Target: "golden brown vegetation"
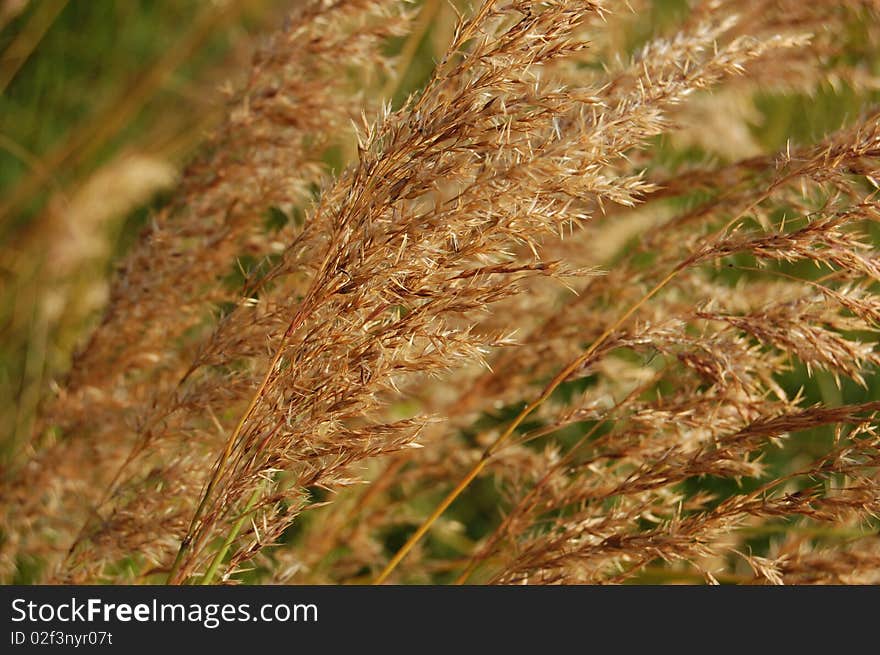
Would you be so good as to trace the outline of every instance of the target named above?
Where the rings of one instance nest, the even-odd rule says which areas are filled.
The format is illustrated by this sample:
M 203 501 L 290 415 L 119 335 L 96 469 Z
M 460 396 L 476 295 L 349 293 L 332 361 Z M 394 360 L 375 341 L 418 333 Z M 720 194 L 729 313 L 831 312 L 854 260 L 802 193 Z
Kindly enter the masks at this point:
M 69 374 L 43 408 L 32 447 L 2 478 L 2 571 L 10 579 L 24 555 L 42 561 L 41 580 L 56 582 L 385 582 L 599 583 L 663 579 L 779 583 L 876 582 L 880 573 L 876 515 L 880 505 L 880 402 L 873 397 L 880 319 L 877 182 L 880 165 L 880 114 L 868 104 L 875 90 L 880 6 L 870 1 L 715 0 L 691 3 L 677 25 L 659 28 L 630 57 L 627 42 L 651 14 L 650 2 L 487 0 L 457 22 L 427 82 L 394 110 L 375 91 L 404 75 L 386 55 L 389 38 L 422 37 L 416 9 L 391 0 L 316 0 L 304 4 L 258 53 L 225 121 L 121 264 L 103 318 L 73 358 Z M 768 151 L 749 130 L 756 93 L 808 93 L 827 86 L 848 88 L 862 100 L 862 112 L 823 138 Z M 328 147 L 351 155 L 350 164 L 333 176 L 323 163 Z M 792 382 L 792 369 L 827 389 L 819 400 Z M 703 151 L 700 159 L 663 157 L 670 144 Z

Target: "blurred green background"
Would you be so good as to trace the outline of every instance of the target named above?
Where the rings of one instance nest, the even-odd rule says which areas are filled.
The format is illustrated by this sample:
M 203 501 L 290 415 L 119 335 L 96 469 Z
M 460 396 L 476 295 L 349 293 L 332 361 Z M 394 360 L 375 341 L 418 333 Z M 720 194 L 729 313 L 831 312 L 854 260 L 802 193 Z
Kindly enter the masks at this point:
M 125 251 L 152 208 L 173 185 L 176 174 L 224 112 L 223 85 L 233 85 L 247 70 L 247 63 L 260 36 L 281 22 L 286 3 L 278 0 L 166 0 L 2 0 L 0 8 L 0 281 L 0 463 L 26 444 L 37 405 L 50 380 L 64 372 L 71 352 L 100 308 L 113 261 Z

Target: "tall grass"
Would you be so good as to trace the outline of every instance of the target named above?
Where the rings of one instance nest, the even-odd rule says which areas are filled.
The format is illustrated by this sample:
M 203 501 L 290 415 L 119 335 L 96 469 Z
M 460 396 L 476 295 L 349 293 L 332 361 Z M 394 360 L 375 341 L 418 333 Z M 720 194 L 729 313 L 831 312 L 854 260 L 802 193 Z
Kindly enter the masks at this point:
M 11 580 L 25 558 L 40 561 L 38 580 L 54 582 L 387 582 L 594 583 L 667 580 L 758 583 L 880 581 L 876 515 L 880 505 L 880 436 L 876 433 L 880 262 L 876 242 L 880 123 L 876 102 L 880 6 L 873 2 L 804 3 L 785 0 L 699 0 L 662 15 L 651 2 L 487 0 L 457 18 L 431 1 L 418 8 L 391 0 L 317 0 L 299 5 L 259 51 L 223 122 L 118 267 L 103 317 L 73 357 L 68 374 L 44 400 L 32 444 L 2 478 L 2 572 Z M 761 143 L 761 104 L 825 93 L 844 88 L 860 110 L 823 135 Z M 415 53 L 437 46 L 434 64 L 425 80 L 397 106 L 385 102 L 410 80 Z

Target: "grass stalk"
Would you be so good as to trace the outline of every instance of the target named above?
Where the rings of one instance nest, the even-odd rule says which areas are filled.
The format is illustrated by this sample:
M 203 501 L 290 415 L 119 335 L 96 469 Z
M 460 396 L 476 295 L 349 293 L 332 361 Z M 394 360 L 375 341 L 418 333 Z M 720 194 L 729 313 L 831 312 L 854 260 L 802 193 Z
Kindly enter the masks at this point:
M 574 372 L 592 357 L 601 346 L 647 302 L 669 284 L 687 265 L 688 260 L 671 271 L 635 303 L 631 306 L 581 354 L 560 371 L 545 387 L 539 396 L 523 408 L 515 418 L 501 434 L 487 446 L 479 460 L 422 523 L 413 534 L 395 554 L 375 580 L 373 584 L 383 584 L 400 563 L 427 532 L 436 521 L 486 467 L 492 455 L 507 442 L 516 430 L 529 415 L 551 396 L 554 391 Z

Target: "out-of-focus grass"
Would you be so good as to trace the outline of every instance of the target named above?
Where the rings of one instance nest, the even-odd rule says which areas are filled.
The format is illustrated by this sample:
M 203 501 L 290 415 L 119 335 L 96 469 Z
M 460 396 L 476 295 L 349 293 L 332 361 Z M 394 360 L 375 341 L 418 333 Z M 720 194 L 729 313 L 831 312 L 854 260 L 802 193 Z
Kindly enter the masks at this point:
M 172 183 L 174 173 L 223 112 L 220 85 L 243 73 L 257 34 L 280 20 L 280 0 L 230 0 L 204 3 L 198 0 L 68 2 L 61 0 L 3 3 L 0 24 L 0 284 L 0 462 L 27 442 L 36 408 L 49 380 L 63 371 L 72 349 L 99 305 L 107 268 L 119 242 L 129 242 L 160 191 Z
M 223 4 L 181 0 L 160 3 L 99 1 L 67 3 L 24 62 L 15 53 L 4 54 L 3 70 L 18 70 L 0 99 L 4 138 L 20 147 L 16 154 L 6 147 L 0 157 L 0 188 L 3 192 L 4 234 L 28 220 L 45 202 L 42 183 L 64 187 L 78 180 L 99 162 L 104 161 L 125 144 L 142 141 L 145 132 L 180 132 L 177 121 L 195 119 L 199 111 L 167 111 L 180 104 L 206 107 L 215 104 L 217 94 L 199 83 L 248 30 L 257 28 L 261 3 L 228 2 Z M 42 3 L 34 3 L 6 27 L 0 37 L 0 48 L 7 52 L 34 20 L 40 18 Z M 18 153 L 28 153 L 30 161 L 22 161 Z

